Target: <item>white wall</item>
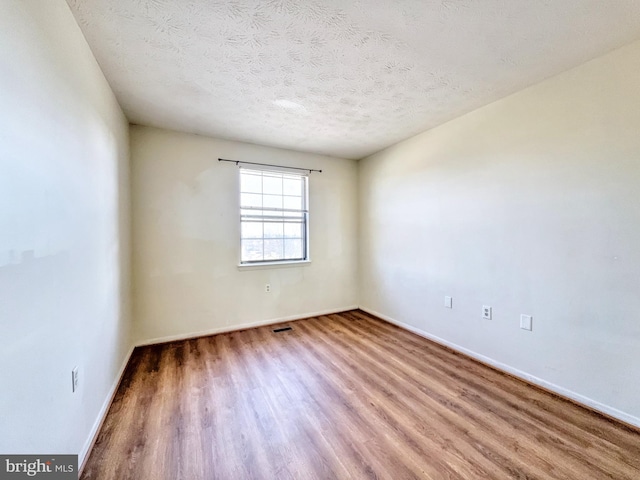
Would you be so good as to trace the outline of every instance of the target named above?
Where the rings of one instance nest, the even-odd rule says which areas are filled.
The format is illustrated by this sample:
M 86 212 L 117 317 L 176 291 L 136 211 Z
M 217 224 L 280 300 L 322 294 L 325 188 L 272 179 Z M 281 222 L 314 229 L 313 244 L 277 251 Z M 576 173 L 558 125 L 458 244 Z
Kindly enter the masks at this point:
M 0 334 L 0 453 L 84 453 L 129 349 L 128 261 L 128 124 L 64 0 L 4 0 L 0 5 Z M 76 394 L 71 392 L 71 369 L 78 365 L 81 383 Z
M 357 304 L 357 253 L 356 249 L 357 211 L 357 163 L 353 161 L 190 135 L 153 128 L 133 126 L 131 130 L 133 242 L 133 294 L 135 339 L 139 342 L 230 329 L 261 322 L 352 308 Z M 310 175 L 310 264 L 277 268 L 239 268 L 239 192 L 238 167 L 231 163 L 218 162 L 218 157 L 324 170 Z M 264 287 L 269 282 L 272 291 L 265 294 Z
M 640 41 L 398 144 L 360 162 L 360 302 L 363 307 L 455 346 L 633 423 L 640 425 L 640 154 Z M 534 315 L 533 332 L 519 330 L 519 314 Z M 494 320 L 481 320 L 481 305 L 492 305 Z M 443 308 L 443 296 L 454 296 L 454 309 Z

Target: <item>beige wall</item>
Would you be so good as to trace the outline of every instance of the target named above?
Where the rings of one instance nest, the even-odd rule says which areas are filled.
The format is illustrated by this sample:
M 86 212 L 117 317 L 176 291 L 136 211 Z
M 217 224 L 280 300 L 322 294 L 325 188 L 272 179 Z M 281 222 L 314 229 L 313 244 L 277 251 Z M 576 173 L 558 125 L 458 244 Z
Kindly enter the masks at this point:
M 360 162 L 360 305 L 490 362 L 640 426 L 640 194 L 640 41 L 382 151 Z M 519 328 L 520 313 L 535 316 L 532 333 Z M 481 319 L 482 304 L 493 306 L 493 320 Z M 453 296 L 453 309 L 443 308 L 444 295 Z
M 0 447 L 1 453 L 68 453 L 84 455 L 130 348 L 129 311 L 128 124 L 64 0 L 7 0 L 0 3 L 0 217 Z M 79 366 L 79 391 L 71 393 L 71 370 Z
M 353 161 L 215 139 L 146 127 L 132 126 L 131 137 L 134 242 L 133 257 L 135 338 L 138 343 L 225 330 L 274 320 L 302 317 L 319 312 L 337 311 L 357 306 L 356 289 L 357 163 Z M 274 268 L 238 267 L 239 253 L 238 167 L 231 163 L 218 162 L 218 157 L 256 162 L 321 169 L 323 173 L 312 173 L 309 180 L 310 214 L 310 264 Z M 271 293 L 265 293 L 266 283 L 271 284 Z

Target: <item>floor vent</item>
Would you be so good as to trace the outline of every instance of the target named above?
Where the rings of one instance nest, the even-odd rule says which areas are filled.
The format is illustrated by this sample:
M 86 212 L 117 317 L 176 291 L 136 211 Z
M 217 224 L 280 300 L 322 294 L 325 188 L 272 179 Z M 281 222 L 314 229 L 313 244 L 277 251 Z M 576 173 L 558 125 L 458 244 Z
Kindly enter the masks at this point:
M 284 327 L 278 328 L 273 330 L 274 333 L 278 333 L 286 331 L 288 331 L 292 330 L 292 327 L 286 326 L 288 327 Z

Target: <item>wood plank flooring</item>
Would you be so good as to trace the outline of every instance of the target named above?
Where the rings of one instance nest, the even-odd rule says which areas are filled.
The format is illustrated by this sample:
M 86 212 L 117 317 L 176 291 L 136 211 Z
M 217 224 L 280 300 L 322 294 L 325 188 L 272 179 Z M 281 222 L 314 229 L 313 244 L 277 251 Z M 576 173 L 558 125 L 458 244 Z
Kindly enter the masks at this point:
M 625 426 L 503 374 L 358 310 L 287 323 L 294 330 L 274 334 L 272 326 L 135 349 L 82 476 L 84 480 L 313 479 L 578 479 L 640 479 L 640 432 Z

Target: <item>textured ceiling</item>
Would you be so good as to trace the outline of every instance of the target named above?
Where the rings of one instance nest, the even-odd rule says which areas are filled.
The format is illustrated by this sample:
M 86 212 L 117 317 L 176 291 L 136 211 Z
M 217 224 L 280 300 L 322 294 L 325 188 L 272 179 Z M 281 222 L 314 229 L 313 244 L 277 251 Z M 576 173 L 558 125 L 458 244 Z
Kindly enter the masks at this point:
M 360 158 L 639 38 L 640 38 L 640 0 L 260 0 L 67 0 L 130 122 L 341 157 Z

